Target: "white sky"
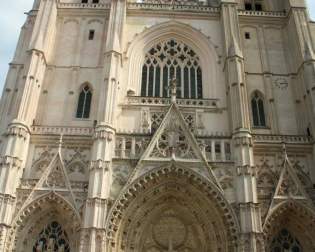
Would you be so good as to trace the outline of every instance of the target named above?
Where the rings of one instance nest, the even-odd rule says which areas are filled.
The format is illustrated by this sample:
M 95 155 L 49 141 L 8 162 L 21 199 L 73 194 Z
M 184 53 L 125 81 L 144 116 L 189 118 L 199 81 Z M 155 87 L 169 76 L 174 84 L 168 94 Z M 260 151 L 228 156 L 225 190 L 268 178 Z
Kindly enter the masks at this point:
M 14 0 L 8 1 L 0 0 L 0 31 L 2 35 L 0 35 L 0 91 L 2 90 L 5 80 L 8 69 L 8 64 L 12 59 L 17 42 L 20 31 L 20 29 L 24 22 L 26 17 L 24 13 L 25 12 L 31 9 L 32 4 L 34 0 Z M 309 5 L 310 14 L 312 19 L 315 20 L 315 0 L 306 0 Z

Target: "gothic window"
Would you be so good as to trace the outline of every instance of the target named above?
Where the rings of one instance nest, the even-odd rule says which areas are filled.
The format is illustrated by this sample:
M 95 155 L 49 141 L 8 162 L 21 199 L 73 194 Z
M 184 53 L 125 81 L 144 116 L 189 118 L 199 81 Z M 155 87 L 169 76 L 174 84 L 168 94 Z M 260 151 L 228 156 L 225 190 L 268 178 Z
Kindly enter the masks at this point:
M 77 110 L 76 117 L 84 119 L 85 118 L 89 118 L 90 114 L 91 103 L 92 99 L 92 92 L 89 86 L 90 85 L 84 85 L 84 86 L 81 91 L 79 97 Z
M 255 92 L 252 98 L 251 103 L 252 111 L 253 123 L 254 127 L 265 127 L 266 125 L 265 114 L 264 105 L 264 101 L 262 97 L 259 93 L 260 92 Z
M 271 247 L 271 252 L 301 252 L 303 251 L 299 241 L 294 237 L 293 237 L 287 229 L 282 229 L 277 236 L 272 240 Z
M 49 252 L 47 251 L 56 252 L 60 252 L 58 251 L 66 252 L 70 252 L 69 240 L 67 235 L 65 231 L 64 231 L 59 223 L 55 221 L 53 221 L 42 230 L 37 239 L 33 247 L 33 252 Z
M 145 60 L 142 69 L 142 75 L 141 96 L 158 97 L 169 97 L 169 92 L 168 87 L 172 78 L 175 77 L 177 81 L 178 89 L 177 97 L 182 98 L 188 98 L 195 99 L 203 97 L 202 82 L 202 70 L 200 64 L 200 60 L 197 54 L 188 46 L 181 42 L 174 39 L 170 39 L 159 43 L 149 50 L 149 51 L 145 56 Z
M 258 11 L 263 11 L 263 1 L 261 0 L 247 0 L 244 4 L 245 10 L 249 10 L 249 11 L 253 10 Z

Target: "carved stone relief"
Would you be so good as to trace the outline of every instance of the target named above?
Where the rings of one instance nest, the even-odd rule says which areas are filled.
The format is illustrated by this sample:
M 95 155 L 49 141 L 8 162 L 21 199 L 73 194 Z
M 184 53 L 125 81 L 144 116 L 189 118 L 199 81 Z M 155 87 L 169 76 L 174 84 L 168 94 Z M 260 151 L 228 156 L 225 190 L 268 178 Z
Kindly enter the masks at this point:
M 90 150 L 83 148 L 65 148 L 62 150 L 62 154 L 69 178 L 70 180 L 75 181 L 88 181 L 88 168 L 90 156 Z M 41 146 L 37 146 L 34 148 L 34 152 L 32 160 L 31 173 L 31 177 L 35 179 L 39 179 L 57 152 L 57 147 Z

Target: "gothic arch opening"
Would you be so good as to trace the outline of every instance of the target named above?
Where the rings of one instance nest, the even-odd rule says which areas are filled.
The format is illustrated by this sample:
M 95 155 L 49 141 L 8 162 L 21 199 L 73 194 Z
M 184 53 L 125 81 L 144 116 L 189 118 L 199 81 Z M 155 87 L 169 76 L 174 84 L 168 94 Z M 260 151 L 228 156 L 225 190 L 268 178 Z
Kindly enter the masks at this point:
M 125 53 L 128 59 L 128 77 L 126 80 L 128 83 L 127 90 L 133 90 L 137 96 L 141 94 L 141 88 L 143 81 L 143 68 L 147 53 L 156 46 L 166 41 L 178 41 L 191 49 L 195 54 L 199 56 L 196 74 L 200 71 L 199 76 L 201 78 L 198 83 L 202 83 L 202 90 L 198 93 L 205 98 L 216 98 L 216 85 L 218 85 L 219 65 L 219 58 L 217 50 L 218 46 L 213 44 L 210 38 L 198 30 L 189 25 L 174 21 L 170 21 L 159 24 L 153 26 L 136 35 L 134 40 L 129 45 Z M 164 92 L 162 88 L 160 91 L 156 90 L 156 96 L 162 96 Z M 156 65 L 156 62 L 149 62 L 146 66 Z M 183 68 L 181 80 L 184 80 L 185 71 Z M 186 97 L 193 97 L 195 96 L 188 93 L 187 92 Z M 164 66 L 171 66 L 172 64 L 161 64 Z M 181 95 L 185 98 L 185 92 Z M 195 97 L 198 97 L 197 90 Z M 186 75 L 189 73 L 186 69 Z M 149 95 L 152 92 L 148 90 Z M 174 77 L 176 74 L 174 71 Z M 189 85 L 187 81 L 187 86 Z
M 217 251 L 225 252 L 236 251 L 236 242 L 239 230 L 237 221 L 233 211 L 223 197 L 220 191 L 216 186 L 206 179 L 182 168 L 176 168 L 174 165 L 169 167 L 155 170 L 145 175 L 128 186 L 116 201 L 109 216 L 107 223 L 108 236 L 111 242 L 108 251 L 114 252 L 123 251 L 129 252 L 133 251 L 142 252 L 162 252 L 166 251 L 183 252 L 192 252 L 196 251 L 200 252 Z
M 315 214 L 313 210 L 295 201 L 287 201 L 280 204 L 268 215 L 264 225 L 264 230 L 266 241 L 265 243 L 266 251 L 279 252 L 285 251 L 294 252 L 300 252 L 313 251 L 315 248 L 315 242 L 313 238 L 315 231 Z
M 53 193 L 49 193 L 33 201 L 24 208 L 20 212 L 13 222 L 13 226 L 8 243 L 8 252 L 12 249 L 17 252 L 32 251 L 38 251 L 42 252 L 51 251 L 60 251 L 64 252 L 73 251 L 77 251 L 79 241 L 80 217 L 71 205 L 64 199 L 60 196 Z

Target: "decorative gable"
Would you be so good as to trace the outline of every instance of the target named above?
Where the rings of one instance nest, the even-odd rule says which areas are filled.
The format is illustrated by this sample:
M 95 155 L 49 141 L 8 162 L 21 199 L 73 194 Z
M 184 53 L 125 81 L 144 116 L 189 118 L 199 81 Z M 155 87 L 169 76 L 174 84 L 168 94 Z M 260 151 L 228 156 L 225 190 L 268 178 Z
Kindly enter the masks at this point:
M 287 155 L 285 153 L 285 158 L 284 163 L 282 168 L 277 186 L 275 192 L 274 196 L 274 200 L 289 199 L 308 199 L 308 197 L 290 161 L 289 160 Z
M 162 159 L 171 160 L 182 160 L 180 161 L 189 160 L 189 161 L 196 160 L 205 160 L 205 158 L 201 152 L 199 146 L 186 123 L 184 118 L 175 104 L 172 104 L 169 110 L 165 116 L 160 126 L 155 133 L 147 149 L 144 153 L 141 159 L 144 160 L 158 160 Z
M 172 103 L 169 109 L 159 127 L 156 131 L 152 139 L 147 148 L 144 152 L 132 174 L 129 179 L 130 182 L 144 174 L 150 170 L 170 163 L 188 167 L 195 170 L 195 171 L 211 180 L 220 188 L 220 186 L 211 168 L 207 162 L 205 157 L 201 151 L 197 142 L 186 122 L 176 103 Z

